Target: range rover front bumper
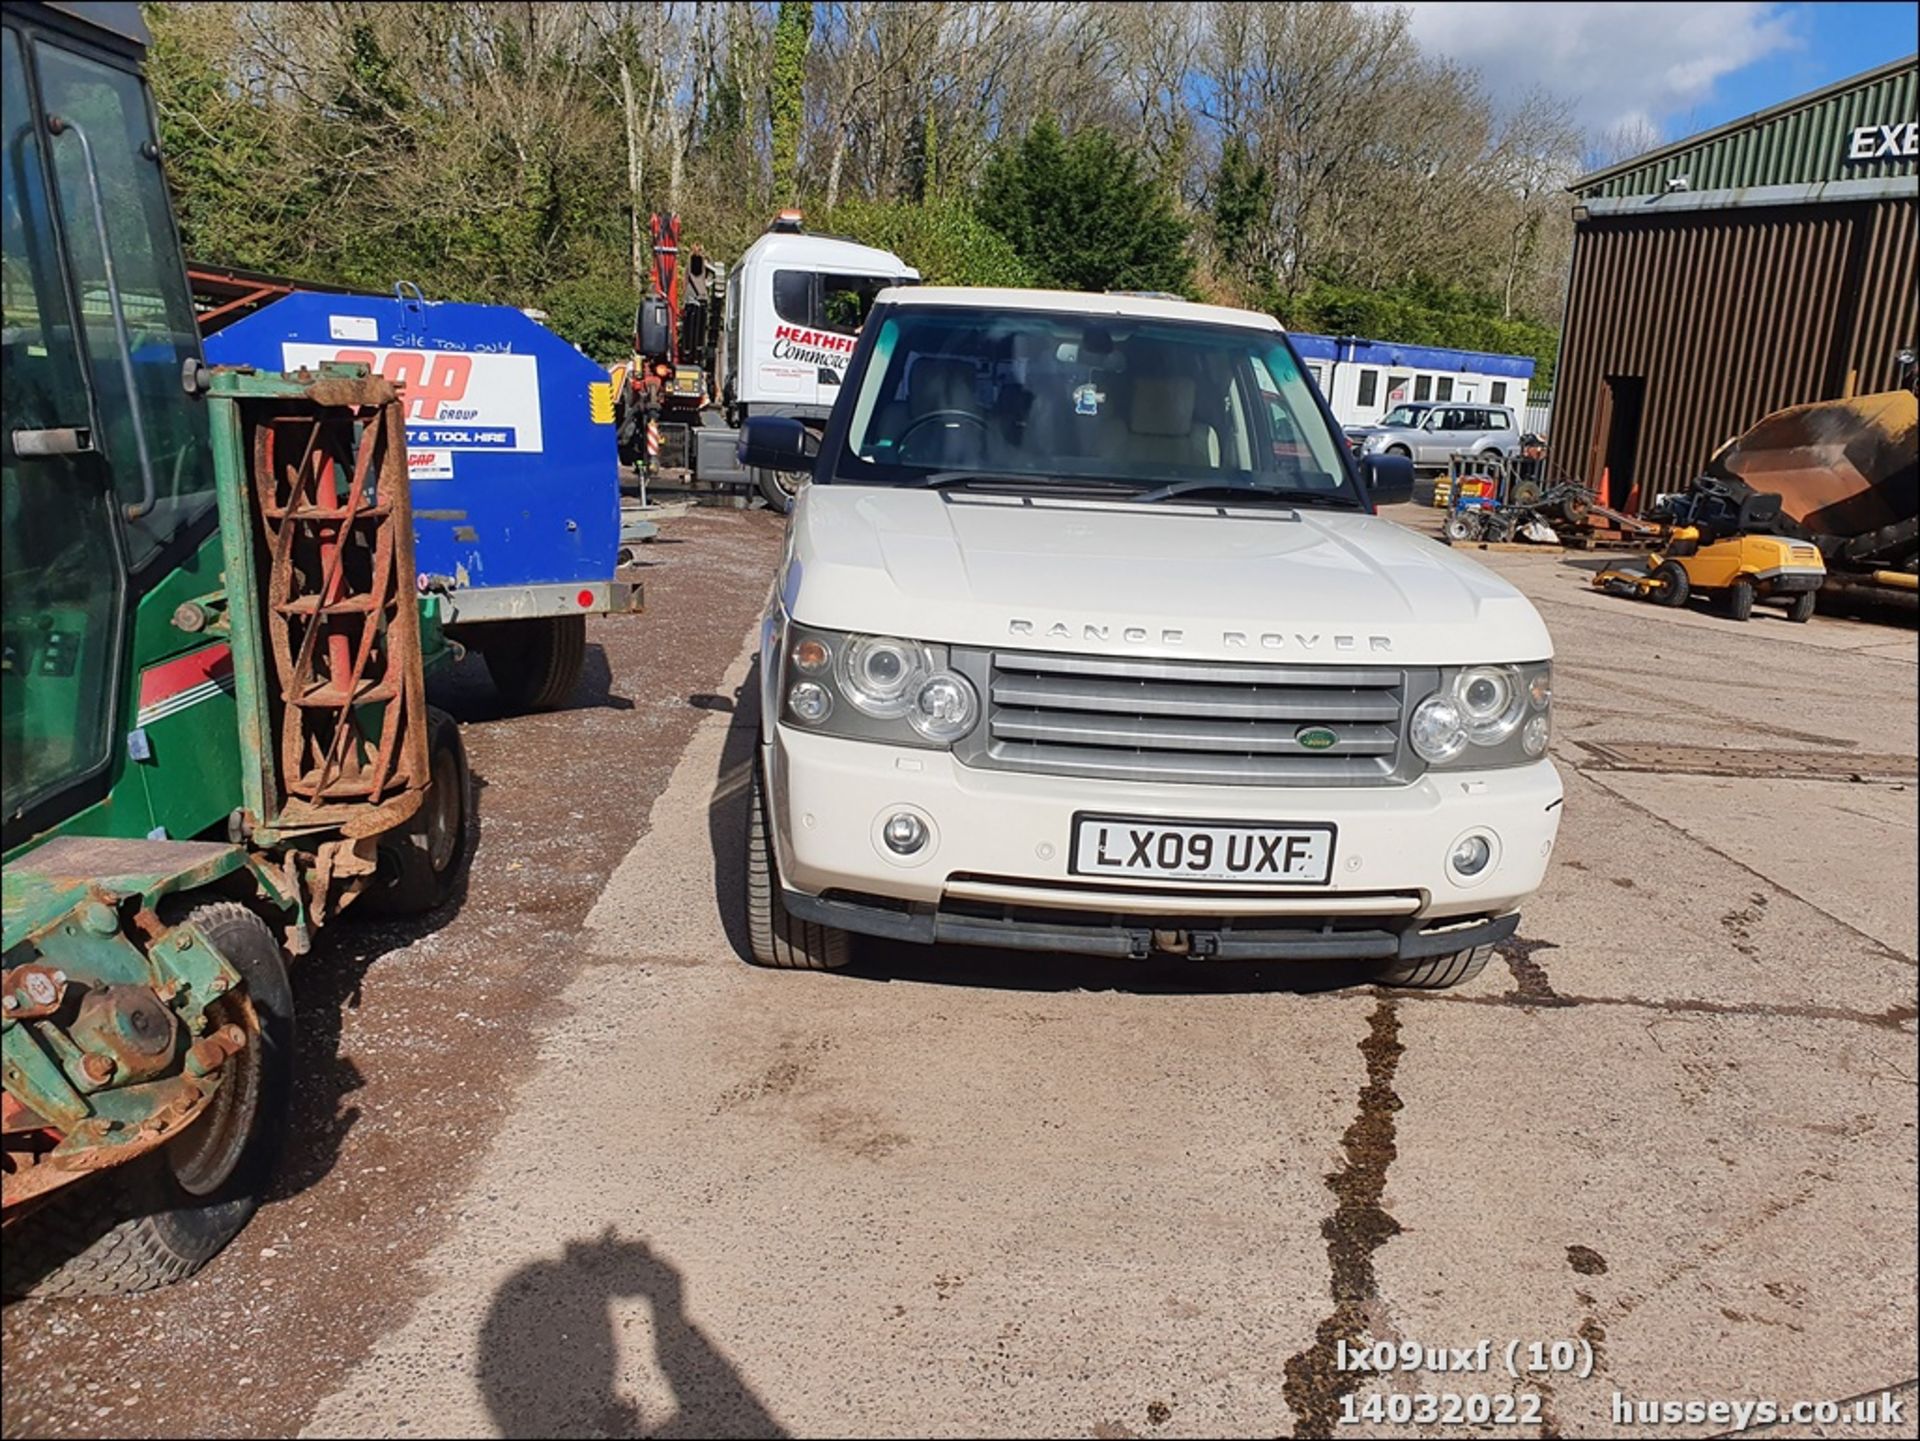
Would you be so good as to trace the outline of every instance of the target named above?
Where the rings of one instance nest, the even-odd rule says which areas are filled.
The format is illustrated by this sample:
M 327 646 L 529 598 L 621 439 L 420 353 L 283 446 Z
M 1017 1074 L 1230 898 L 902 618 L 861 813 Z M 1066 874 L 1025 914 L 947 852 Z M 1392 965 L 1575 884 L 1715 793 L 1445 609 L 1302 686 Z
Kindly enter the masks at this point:
M 1517 905 L 1540 886 L 1557 834 L 1563 788 L 1551 762 L 1484 771 L 1431 772 L 1405 785 L 1329 787 L 1146 784 L 969 768 L 945 753 L 807 733 L 782 724 L 762 748 L 776 857 L 787 906 L 798 917 L 900 941 L 984 944 L 1106 955 L 1140 955 L 1155 949 L 1241 959 L 1411 959 L 1493 943 L 1513 933 Z M 1078 812 L 1254 824 L 1313 822 L 1336 828 L 1331 877 L 1326 885 L 1223 886 L 1140 880 L 1119 884 L 1069 873 L 1072 819 Z M 920 817 L 928 832 L 925 847 L 908 858 L 890 852 L 881 834 L 888 819 L 904 811 Z M 1447 857 L 1470 832 L 1492 839 L 1493 860 L 1471 881 L 1452 873 Z

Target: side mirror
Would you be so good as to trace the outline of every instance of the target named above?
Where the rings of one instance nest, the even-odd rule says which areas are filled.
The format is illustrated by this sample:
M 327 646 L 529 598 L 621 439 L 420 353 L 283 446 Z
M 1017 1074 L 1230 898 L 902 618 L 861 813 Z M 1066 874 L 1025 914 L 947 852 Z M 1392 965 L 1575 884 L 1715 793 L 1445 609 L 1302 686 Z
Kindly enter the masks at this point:
M 1376 507 L 1412 502 L 1414 488 L 1414 468 L 1412 460 L 1405 456 L 1380 453 L 1360 456 L 1360 467 L 1370 496 Z
M 737 453 L 739 463 L 746 467 L 788 472 L 812 471 L 818 453 L 818 440 L 800 421 L 787 417 L 752 417 L 742 426 Z

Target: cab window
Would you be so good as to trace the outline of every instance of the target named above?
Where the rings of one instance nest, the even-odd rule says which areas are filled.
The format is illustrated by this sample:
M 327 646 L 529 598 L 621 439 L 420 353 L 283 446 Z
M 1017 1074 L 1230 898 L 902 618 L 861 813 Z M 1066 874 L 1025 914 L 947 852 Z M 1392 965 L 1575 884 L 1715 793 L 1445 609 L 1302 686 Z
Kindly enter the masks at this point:
M 0 799 L 9 831 L 19 813 L 106 764 L 114 710 L 115 648 L 123 579 L 114 533 L 114 499 L 98 455 L 90 451 L 93 421 L 85 372 L 61 279 L 48 193 L 18 39 L 9 29 L 0 33 L 0 272 L 0 411 L 7 417 L 0 443 Z
M 70 123 L 66 133 L 46 136 L 61 229 L 79 305 L 84 356 L 102 424 L 97 440 L 122 505 L 140 504 L 145 490 L 137 440 L 144 439 L 156 499 L 148 513 L 127 523 L 128 560 L 137 568 L 151 560 L 173 535 L 213 509 L 215 496 L 205 407 L 186 397 L 180 382 L 183 361 L 200 354 L 197 330 L 179 254 L 145 93 L 137 77 L 41 41 L 34 46 L 43 110 Z M 116 334 L 99 237 L 103 224 L 127 326 L 134 394 L 128 396 L 120 337 Z M 101 205 L 97 209 L 80 133 L 90 145 Z

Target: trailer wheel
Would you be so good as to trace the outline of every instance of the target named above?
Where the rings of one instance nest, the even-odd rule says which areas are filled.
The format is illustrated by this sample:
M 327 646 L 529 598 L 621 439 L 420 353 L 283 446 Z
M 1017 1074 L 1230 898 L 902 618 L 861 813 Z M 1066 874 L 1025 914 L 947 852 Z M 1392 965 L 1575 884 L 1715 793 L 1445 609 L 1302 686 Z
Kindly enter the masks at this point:
M 752 470 L 754 482 L 769 508 L 784 514 L 790 512 L 800 488 L 806 483 L 798 474 L 757 467 Z
M 1794 623 L 1806 623 L 1814 616 L 1816 605 L 1816 591 L 1809 590 L 1796 593 L 1787 607 L 1787 618 Z
M 1677 608 L 1685 606 L 1690 594 L 1690 582 L 1686 570 L 1675 561 L 1665 561 L 1653 573 L 1654 579 L 1661 583 L 1653 596 L 1657 603 L 1666 607 Z
M 1374 983 L 1410 989 L 1442 989 L 1462 985 L 1478 976 L 1485 968 L 1494 953 L 1494 946 L 1485 945 L 1453 953 L 1413 960 L 1385 962 L 1376 967 L 1373 973 Z
M 474 642 L 484 657 L 488 672 L 501 695 L 515 711 L 549 710 L 565 702 L 576 689 L 584 663 L 586 616 L 572 615 L 493 622 L 474 628 Z
M 467 864 L 471 847 L 470 770 L 457 722 L 444 711 L 428 707 L 429 787 L 420 810 L 406 827 L 382 839 L 378 859 L 378 884 L 365 895 L 364 901 L 373 912 L 392 915 L 428 914 L 448 899 Z
M 750 813 L 747 839 L 746 894 L 750 950 L 754 964 L 770 968 L 823 970 L 840 968 L 849 961 L 849 940 L 847 932 L 794 918 L 784 907 L 764 798 L 760 764 L 755 758 L 750 786 Z
M 199 1270 L 245 1227 L 268 1186 L 287 1124 L 293 1064 L 293 1001 L 281 947 L 268 923 L 242 905 L 224 902 L 199 905 L 187 917 L 244 976 L 244 988 L 216 1003 L 216 1024 L 238 1023 L 249 1037 L 246 1047 L 226 1061 L 221 1086 L 200 1116 L 171 1143 L 125 1164 L 76 1183 L 9 1227 L 0 1256 L 0 1290 L 11 1296 L 53 1297 L 136 1293 L 178 1281 Z
M 1726 591 L 1725 604 L 1728 616 L 1734 620 L 1744 622 L 1749 620 L 1756 595 L 1753 581 L 1747 576 L 1738 576 L 1730 583 Z

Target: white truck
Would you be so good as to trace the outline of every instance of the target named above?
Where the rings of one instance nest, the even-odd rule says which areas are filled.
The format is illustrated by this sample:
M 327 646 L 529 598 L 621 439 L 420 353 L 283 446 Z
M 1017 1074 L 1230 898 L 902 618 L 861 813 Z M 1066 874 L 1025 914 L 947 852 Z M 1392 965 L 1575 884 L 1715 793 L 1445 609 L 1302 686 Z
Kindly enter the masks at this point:
M 712 267 L 723 290 L 721 331 L 709 354 L 682 343 L 684 364 L 664 364 L 657 416 L 661 459 L 652 472 L 705 484 L 752 484 L 771 507 L 784 511 L 792 506 L 796 483 L 790 473 L 739 464 L 737 428 L 754 415 L 795 419 L 819 435 L 832 409 L 862 323 L 881 290 L 919 283 L 919 272 L 893 253 L 838 237 L 806 233 L 797 212 L 783 212 L 728 270 Z M 627 460 L 638 460 L 645 433 L 643 414 L 647 356 L 642 354 L 616 378 L 622 403 L 636 406 Z M 719 411 L 702 408 L 707 374 L 718 378 Z M 636 336 L 666 331 L 665 318 L 650 328 L 645 305 L 636 320 Z M 638 351 L 661 348 L 640 342 Z
M 1374 513 L 1411 495 L 1411 465 L 1401 456 L 1353 457 L 1278 322 L 1259 314 L 1153 298 L 928 288 L 880 293 L 819 441 L 790 417 L 749 418 L 740 447 L 748 463 L 813 478 L 799 494 L 760 649 L 762 719 L 752 792 L 747 895 L 753 959 L 770 966 L 821 968 L 845 963 L 849 934 L 1139 958 L 1155 955 L 1350 963 L 1357 975 L 1404 986 L 1447 987 L 1477 975 L 1541 881 L 1557 834 L 1563 788 L 1547 753 L 1552 709 L 1550 636 L 1530 602 L 1486 569 Z

